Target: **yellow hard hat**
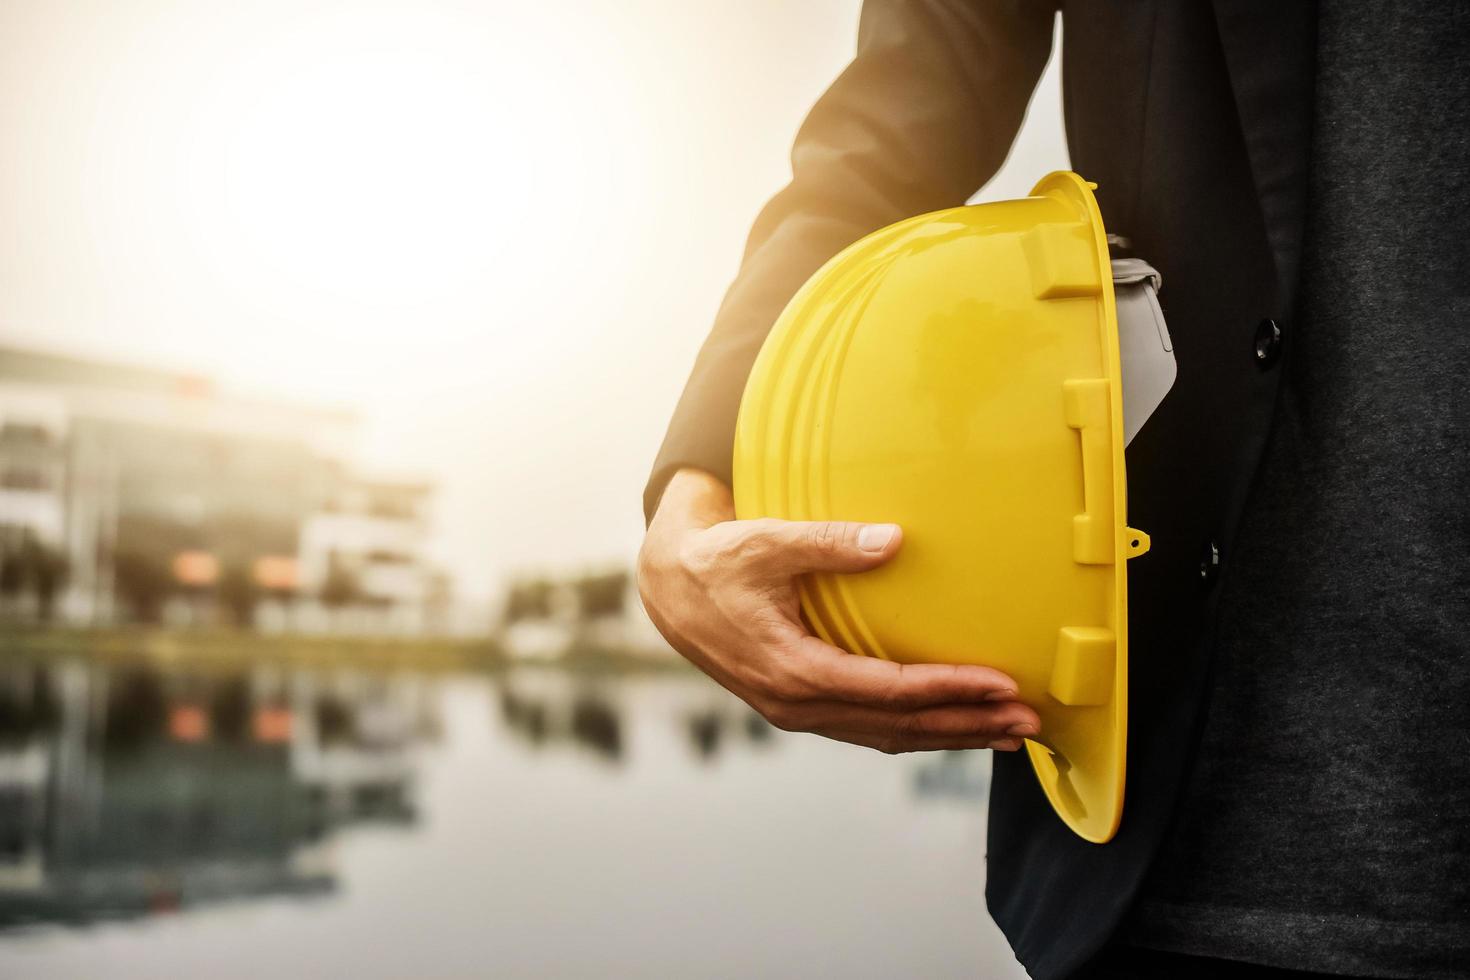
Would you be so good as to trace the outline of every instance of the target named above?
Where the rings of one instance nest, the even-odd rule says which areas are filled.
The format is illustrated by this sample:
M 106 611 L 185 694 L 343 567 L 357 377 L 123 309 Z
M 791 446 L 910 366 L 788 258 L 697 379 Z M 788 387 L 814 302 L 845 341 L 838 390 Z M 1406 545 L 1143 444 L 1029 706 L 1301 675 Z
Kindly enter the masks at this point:
M 1117 310 L 1105 232 L 1091 185 L 1072 172 L 1044 177 L 1025 199 L 953 208 L 902 221 L 864 238 L 833 258 L 797 293 L 778 320 L 753 366 L 740 408 L 733 464 L 737 516 L 899 523 L 906 543 L 894 560 L 869 573 L 805 575 L 798 584 L 803 615 L 817 635 L 846 651 L 903 662 L 980 663 L 1008 672 L 1042 720 L 1042 733 L 1025 746 L 1055 812 L 1082 838 L 1101 843 L 1116 833 L 1123 805 L 1127 707 L 1127 560 L 1148 551 L 1149 537 L 1127 526 L 1124 430 Z

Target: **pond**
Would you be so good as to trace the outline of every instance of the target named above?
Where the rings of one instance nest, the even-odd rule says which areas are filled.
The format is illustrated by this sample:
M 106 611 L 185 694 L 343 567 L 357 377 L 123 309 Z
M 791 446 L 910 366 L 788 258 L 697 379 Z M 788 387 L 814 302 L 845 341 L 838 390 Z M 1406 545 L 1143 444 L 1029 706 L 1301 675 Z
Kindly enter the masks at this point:
M 102 666 L 81 660 L 0 665 L 0 975 L 7 977 L 801 977 L 817 975 L 1024 978 L 984 908 L 985 804 L 990 762 L 986 752 L 894 757 L 776 730 L 701 676 L 676 670 L 612 674 L 527 666 L 491 674 L 376 673 L 255 666 L 192 671 Z

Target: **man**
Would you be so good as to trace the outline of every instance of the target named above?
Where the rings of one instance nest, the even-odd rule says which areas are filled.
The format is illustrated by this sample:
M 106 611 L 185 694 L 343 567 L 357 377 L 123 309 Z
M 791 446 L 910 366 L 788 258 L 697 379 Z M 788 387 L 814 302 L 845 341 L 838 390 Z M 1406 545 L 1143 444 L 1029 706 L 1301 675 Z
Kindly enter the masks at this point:
M 889 750 L 994 748 L 988 895 L 991 911 L 1033 977 L 1470 976 L 1470 525 L 1464 505 L 1470 477 L 1467 180 L 1470 176 L 1470 17 L 1465 4 L 1340 2 L 1317 9 L 1295 0 L 1087 0 L 1063 4 L 1065 112 L 1072 167 L 1096 183 L 1106 225 L 1163 272 L 1165 310 L 1180 366 L 1174 391 L 1129 448 L 1129 521 L 1152 532 L 1152 553 L 1130 564 L 1130 727 L 1128 796 L 1118 837 L 1101 847 L 1078 840 L 1050 813 L 1017 745 L 1040 724 L 1007 677 L 983 668 L 901 667 L 837 653 L 802 628 L 790 581 L 815 568 L 859 573 L 901 548 L 901 528 L 734 521 L 728 487 L 734 420 L 750 363 L 782 306 L 813 270 L 847 243 L 893 220 L 965 201 L 1002 163 L 1050 50 L 1055 5 L 1011 0 L 894 1 L 865 7 L 856 59 L 815 106 L 795 142 L 792 181 L 757 218 L 739 275 L 699 356 L 648 485 L 640 583 L 651 616 L 680 651 L 779 725 Z

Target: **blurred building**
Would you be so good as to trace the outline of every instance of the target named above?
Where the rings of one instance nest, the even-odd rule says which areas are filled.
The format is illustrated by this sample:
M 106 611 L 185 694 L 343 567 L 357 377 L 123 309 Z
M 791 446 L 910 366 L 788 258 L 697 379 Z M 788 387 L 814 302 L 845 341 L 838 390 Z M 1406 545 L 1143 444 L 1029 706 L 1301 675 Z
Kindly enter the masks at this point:
M 429 484 L 368 479 L 350 466 L 358 419 L 344 411 L 235 396 L 196 376 L 0 346 L 0 614 L 99 625 L 129 621 L 259 624 L 281 629 L 418 631 L 424 629 L 449 586 L 425 560 Z
M 287 677 L 262 667 L 240 674 L 180 675 L 144 670 L 117 672 L 72 662 L 54 668 L 14 664 L 0 672 L 0 928 L 46 921 L 74 922 L 164 912 L 227 899 L 329 893 L 337 880 L 330 840 L 345 828 L 366 824 L 401 826 L 415 823 L 416 751 L 438 726 L 421 680 L 403 675 L 376 678 L 348 672 Z
M 526 575 L 511 581 L 506 591 L 500 619 L 499 641 L 509 655 L 524 660 L 555 660 L 571 656 L 613 654 L 656 660 L 676 660 L 676 656 L 648 617 L 639 596 L 635 577 L 627 568 L 618 567 L 569 575 Z
M 316 598 L 325 613 L 335 606 L 356 605 L 358 616 L 367 615 L 381 621 L 368 624 L 378 631 L 421 632 L 447 600 L 448 582 L 429 571 L 424 552 L 427 521 L 425 510 L 433 488 L 429 484 L 349 476 L 339 481 L 334 494 L 302 522 L 299 539 L 297 587 Z

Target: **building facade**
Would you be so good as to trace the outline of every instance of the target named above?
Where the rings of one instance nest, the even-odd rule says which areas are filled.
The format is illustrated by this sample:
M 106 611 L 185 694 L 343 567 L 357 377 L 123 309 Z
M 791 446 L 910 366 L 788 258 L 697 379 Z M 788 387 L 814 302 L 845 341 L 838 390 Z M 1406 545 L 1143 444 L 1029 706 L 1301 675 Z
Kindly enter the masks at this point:
M 0 615 L 96 626 L 139 621 L 197 625 L 220 622 L 332 631 L 355 623 L 406 631 L 423 629 L 426 603 L 444 586 L 423 553 L 431 488 L 425 483 L 366 479 L 351 465 L 358 420 L 344 411 L 240 397 L 195 376 L 0 346 Z

